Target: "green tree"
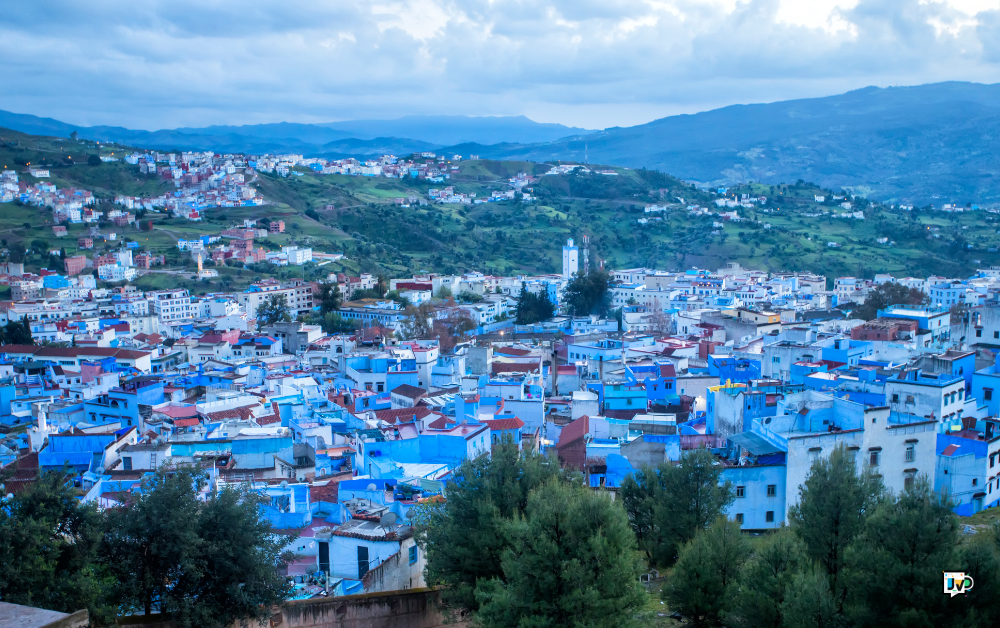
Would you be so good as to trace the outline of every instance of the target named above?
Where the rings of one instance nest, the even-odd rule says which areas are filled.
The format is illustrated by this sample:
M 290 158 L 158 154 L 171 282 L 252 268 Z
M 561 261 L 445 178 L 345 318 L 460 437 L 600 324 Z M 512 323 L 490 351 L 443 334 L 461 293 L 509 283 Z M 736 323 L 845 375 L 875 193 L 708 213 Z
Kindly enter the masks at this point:
M 516 304 L 515 313 L 515 320 L 517 324 L 522 325 L 532 324 L 550 319 L 555 313 L 555 307 L 549 298 L 547 292 L 543 291 L 537 294 L 527 290 L 525 284 L 522 282 L 522 288 Z
M 662 591 L 662 595 L 670 608 L 691 619 L 695 626 L 713 625 L 717 624 L 736 588 L 739 573 L 750 552 L 750 543 L 747 537 L 743 536 L 739 524 L 720 515 L 707 530 L 702 530 L 681 548 L 677 561 Z
M 929 303 L 929 297 L 921 291 L 915 288 L 908 288 L 896 282 L 888 282 L 878 286 L 867 295 L 864 304 L 855 307 L 852 311 L 851 318 L 866 320 L 876 319 L 878 310 L 886 308 L 891 305 L 923 305 Z
M 612 298 L 611 293 L 612 281 L 609 273 L 602 269 L 597 269 L 585 274 L 581 272 L 568 282 L 564 292 L 563 300 L 569 312 L 575 316 L 585 316 L 593 314 L 605 317 L 611 309 Z
M 329 282 L 320 282 L 316 300 L 318 301 L 320 309 L 320 313 L 324 315 L 339 310 L 342 302 L 341 292 L 338 284 Z
M 271 294 L 257 306 L 257 312 L 258 326 L 267 326 L 279 322 L 287 322 L 291 321 L 291 317 L 286 294 Z
M 442 285 L 434 292 L 433 296 L 438 299 L 445 300 L 451 299 L 453 296 L 452 292 L 450 288 L 444 285 Z
M 942 626 L 954 615 L 947 603 L 948 597 L 941 594 L 941 571 L 957 563 L 958 519 L 949 500 L 934 492 L 927 479 L 921 476 L 895 500 L 883 500 L 865 521 L 863 531 L 848 548 L 846 578 L 849 595 L 846 609 L 853 626 Z
M 16 242 L 9 245 L 8 250 L 9 256 L 9 260 L 14 263 L 21 263 L 25 262 L 27 250 L 23 243 L 19 242 Z M 24 228 L 30 228 L 30 224 L 25 223 L 28 225 Z
M 862 531 L 865 521 L 885 494 L 881 479 L 868 469 L 858 473 L 853 453 L 841 445 L 834 450 L 828 459 L 820 459 L 814 462 L 807 479 L 799 489 L 799 502 L 789 509 L 789 521 L 793 529 L 805 543 L 807 553 L 830 578 L 830 588 L 838 602 L 838 609 L 843 602 L 842 572 L 844 568 L 847 548 Z
M 775 533 L 759 538 L 756 543 L 751 557 L 744 565 L 739 576 L 739 586 L 733 598 L 725 623 L 733 628 L 781 628 L 783 624 L 782 606 L 786 591 L 795 575 L 803 570 L 808 564 L 803 543 L 789 528 L 783 528 Z
M 99 156 L 95 154 L 89 154 L 87 161 L 88 165 L 93 166 L 101 166 L 102 162 Z
M 277 572 L 284 558 L 279 551 L 290 539 L 274 536 L 269 523 L 259 515 L 259 497 L 247 490 L 226 489 L 204 501 L 199 501 L 198 494 L 205 481 L 201 470 L 182 468 L 158 472 L 121 506 L 107 510 L 107 523 L 102 549 L 103 560 L 115 578 L 115 597 L 122 609 L 129 611 L 171 613 L 173 621 L 180 626 L 228 627 L 237 622 L 265 619 L 272 605 L 282 602 L 290 586 Z
M 541 457 L 530 454 L 523 455 L 514 442 L 504 442 L 494 448 L 491 456 L 481 456 L 464 462 L 456 468 L 448 488 L 447 502 L 419 507 L 419 540 L 425 551 L 427 567 L 426 578 L 430 585 L 445 585 L 442 595 L 446 602 L 460 608 L 475 610 L 479 607 L 474 592 L 480 581 L 504 577 L 501 561 L 507 542 L 502 531 L 506 520 L 519 516 L 524 511 L 530 491 L 559 474 L 557 467 Z
M 102 517 L 94 506 L 83 505 L 75 494 L 67 475 L 61 472 L 48 472 L 0 508 L 0 599 L 6 602 L 40 607 L 70 613 L 87 608 L 95 621 L 108 621 L 114 613 L 105 600 L 110 582 L 96 561 L 101 539 Z
M 795 574 L 786 590 L 781 606 L 784 628 L 846 628 L 847 624 L 840 614 L 827 577 L 818 567 L 806 572 Z
M 721 468 L 715 464 L 714 456 L 706 449 L 685 451 L 678 465 L 663 463 L 654 469 L 648 468 L 642 469 L 624 479 L 620 492 L 625 510 L 642 549 L 652 563 L 663 566 L 672 565 L 676 559 L 679 548 L 721 515 L 734 498 L 731 483 L 721 481 Z
M 410 305 L 404 309 L 405 315 L 401 323 L 401 327 L 399 334 L 403 339 L 408 340 L 422 338 L 429 338 L 432 333 L 433 319 L 435 315 L 435 308 L 429 303 L 423 303 L 417 306 Z
M 960 597 L 952 598 L 949 602 L 956 605 L 963 605 L 963 625 L 968 628 L 990 628 L 1000 625 L 1000 599 L 995 593 L 1000 585 L 1000 524 L 994 522 L 990 529 L 980 531 L 958 548 L 961 570 L 974 575 L 975 585 L 972 591 Z
M 16 321 L 10 321 L 2 328 L 0 328 L 0 344 L 7 345 L 32 345 L 36 344 L 32 336 L 30 325 L 26 317 Z
M 634 614 L 646 603 L 646 592 L 638 580 L 642 565 L 625 513 L 608 496 L 580 486 L 552 480 L 530 493 L 523 516 L 509 521 L 503 530 L 511 545 L 503 554 L 502 565 L 503 576 L 479 582 L 475 593 L 480 605 L 476 620 L 483 626 L 517 628 L 525 626 L 582 626 L 615 628 L 634 624 Z

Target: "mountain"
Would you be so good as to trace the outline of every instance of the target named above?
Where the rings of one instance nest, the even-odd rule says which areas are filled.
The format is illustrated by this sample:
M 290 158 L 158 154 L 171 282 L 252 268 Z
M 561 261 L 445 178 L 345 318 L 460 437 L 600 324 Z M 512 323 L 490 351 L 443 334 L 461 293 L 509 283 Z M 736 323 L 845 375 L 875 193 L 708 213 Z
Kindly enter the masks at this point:
M 1000 201 L 1000 153 L 995 146 L 1000 137 L 1000 86 L 953 82 L 910 87 L 884 88 L 870 87 L 835 96 L 750 105 L 736 105 L 692 115 L 677 115 L 629 128 L 611 128 L 597 133 L 534 145 L 465 146 L 465 150 L 500 159 L 583 160 L 586 147 L 590 162 L 656 169 L 707 185 L 731 185 L 749 180 L 776 183 L 805 179 L 836 190 L 845 186 L 881 199 L 924 203 Z
M 533 121 L 525 117 L 408 116 L 395 120 L 358 120 L 319 124 L 279 123 L 237 126 L 221 125 L 197 128 L 189 127 L 149 131 L 107 126 L 81 127 L 48 118 L 0 111 L 0 127 L 38 135 L 66 136 L 75 131 L 83 138 L 120 143 L 156 149 L 211 150 L 218 152 L 293 152 L 316 156 L 336 157 L 431 150 L 447 145 L 466 142 L 492 144 L 503 141 L 515 141 L 523 143 L 540 143 L 591 132 L 586 129 Z

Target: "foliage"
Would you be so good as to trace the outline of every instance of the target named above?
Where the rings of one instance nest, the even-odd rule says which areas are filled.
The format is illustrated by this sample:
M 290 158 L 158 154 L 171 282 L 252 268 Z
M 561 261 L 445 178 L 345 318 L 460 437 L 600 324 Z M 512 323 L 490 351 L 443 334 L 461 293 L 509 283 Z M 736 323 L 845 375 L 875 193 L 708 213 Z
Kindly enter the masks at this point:
M 259 326 L 266 326 L 274 324 L 278 322 L 287 322 L 291 321 L 290 311 L 287 300 L 287 295 L 283 294 L 271 294 L 257 306 L 257 317 Z
M 505 522 L 520 515 L 526 507 L 529 492 L 559 474 L 557 468 L 539 456 L 530 454 L 522 455 L 515 443 L 505 442 L 495 447 L 491 456 L 482 456 L 466 460 L 454 470 L 446 503 L 421 507 L 419 518 L 419 540 L 425 551 L 427 564 L 426 579 L 429 585 L 444 585 L 443 600 L 456 607 L 475 610 L 479 607 L 474 592 L 480 582 L 496 578 L 503 580 L 502 555 L 507 546 L 504 530 Z
M 360 321 L 342 318 L 344 317 L 337 312 L 327 312 L 322 318 L 320 323 L 325 334 L 353 333 L 360 324 Z
M 320 308 L 320 313 L 324 315 L 339 310 L 342 302 L 341 294 L 338 283 L 324 282 L 320 282 L 316 299 Z
M 87 160 L 87 164 L 90 166 L 99 166 L 103 163 L 98 155 L 94 154 L 89 154 Z
M 93 505 L 85 506 L 78 499 L 66 474 L 61 472 L 48 472 L 0 508 L 0 591 L 0 599 L 6 602 L 44 608 L 68 613 L 87 608 L 94 620 L 109 620 L 114 614 L 105 600 L 109 581 L 104 571 L 95 562 L 101 539 L 101 515 Z
M 16 321 L 10 321 L 2 328 L 0 328 L 0 344 L 5 345 L 34 345 L 35 342 L 31 334 L 31 330 L 29 322 L 26 317 Z
M 866 519 L 884 496 L 884 489 L 880 478 L 868 468 L 858 475 L 854 454 L 843 445 L 836 448 L 827 459 L 820 459 L 813 464 L 809 476 L 799 490 L 799 502 L 788 510 L 790 524 L 805 544 L 808 556 L 817 562 L 830 578 L 830 587 L 839 600 L 843 600 L 843 587 L 841 573 L 844 568 L 847 548 L 862 531 Z
M 785 628 L 846 628 L 847 624 L 842 615 L 840 615 L 827 577 L 820 569 L 815 568 L 794 575 L 785 592 L 781 608 Z
M 652 563 L 664 566 L 674 564 L 679 548 L 716 519 L 735 498 L 730 482 L 721 482 L 721 470 L 714 462 L 714 457 L 707 449 L 685 451 L 678 465 L 664 463 L 655 468 L 644 467 L 624 479 L 620 491 L 623 505 L 640 547 Z
M 544 321 L 553 317 L 555 313 L 555 307 L 549 298 L 547 292 L 543 291 L 536 294 L 526 289 L 525 285 L 522 282 L 522 288 L 516 305 L 515 314 L 515 322 L 520 325 L 526 325 Z
M 737 577 L 750 552 L 750 541 L 742 534 L 739 524 L 720 515 L 707 530 L 702 530 L 681 548 L 677 561 L 661 593 L 669 605 L 691 619 L 695 626 L 717 623 L 736 589 Z
M 433 296 L 438 299 L 445 300 L 451 299 L 453 295 L 451 289 L 445 285 L 441 285 L 436 292 L 434 292 Z
M 435 308 L 429 303 L 423 303 L 417 306 L 410 305 L 404 309 L 405 317 L 402 321 L 399 335 L 405 340 L 428 338 L 432 335 L 433 318 L 435 317 Z
M 289 539 L 273 536 L 269 522 L 259 514 L 259 499 L 251 492 L 228 488 L 203 502 L 198 500 L 198 491 L 204 484 L 203 473 L 189 467 L 158 472 L 122 506 L 109 509 L 102 551 L 105 563 L 116 579 L 115 598 L 124 610 L 170 613 L 179 626 L 227 626 L 250 619 L 262 620 L 268 615 L 270 606 L 281 602 L 289 591 L 289 584 L 277 573 L 283 559 L 278 553 Z
M 645 604 L 646 594 L 638 579 L 642 566 L 625 514 L 607 495 L 583 487 L 552 480 L 530 493 L 523 516 L 509 521 L 502 530 L 511 545 L 502 555 L 503 576 L 479 582 L 475 595 L 481 606 L 476 618 L 478 624 L 491 627 L 550 626 L 555 627 L 570 626 L 615 627 L 632 625 L 635 612 Z
M 786 591 L 793 578 L 809 564 L 802 541 L 787 527 L 774 533 L 757 539 L 750 557 L 744 565 L 739 576 L 739 586 L 732 599 L 725 623 L 733 628 L 781 628 L 783 624 L 782 606 Z
M 455 297 L 458 302 L 465 303 L 478 303 L 483 301 L 484 297 L 474 292 L 466 290 L 462 290 Z
M 864 304 L 854 308 L 850 317 L 868 321 L 876 318 L 878 310 L 886 308 L 891 305 L 912 305 L 917 306 L 929 303 L 929 297 L 919 289 L 907 287 L 895 282 L 888 282 L 878 286 L 867 294 Z
M 438 339 L 441 352 L 449 352 L 460 342 L 466 339 L 469 333 L 476 329 L 476 324 L 466 310 L 454 309 L 449 312 L 446 317 L 434 320 L 432 327 L 432 335 Z
M 593 314 L 605 317 L 611 309 L 612 298 L 610 289 L 612 284 L 610 274 L 601 268 L 585 274 L 581 272 L 568 282 L 565 290 L 563 299 L 568 311 L 575 316 L 585 316 Z

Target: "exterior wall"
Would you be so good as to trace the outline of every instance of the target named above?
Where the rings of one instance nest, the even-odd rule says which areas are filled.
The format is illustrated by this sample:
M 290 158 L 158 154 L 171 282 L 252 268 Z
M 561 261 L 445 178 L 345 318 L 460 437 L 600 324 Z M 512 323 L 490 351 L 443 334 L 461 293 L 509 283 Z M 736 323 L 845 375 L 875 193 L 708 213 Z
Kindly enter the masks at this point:
M 767 466 L 725 467 L 722 473 L 722 480 L 732 482 L 735 492 L 738 487 L 743 487 L 743 497 L 736 497 L 725 513 L 729 518 L 735 520 L 738 513 L 743 515 L 742 530 L 762 530 L 779 528 L 785 522 L 786 504 L 786 489 L 787 467 L 783 465 Z M 774 495 L 768 496 L 768 487 L 774 485 Z M 772 513 L 772 521 L 767 521 L 768 512 Z
M 357 555 L 357 547 L 363 546 L 368 548 L 369 565 L 376 566 L 381 564 L 399 551 L 400 542 L 385 542 L 333 535 L 329 541 L 330 569 L 333 576 L 337 577 L 357 580 L 360 576 Z
M 804 484 L 812 465 L 815 460 L 828 457 L 837 446 L 846 445 L 849 449 L 860 450 L 863 443 L 863 433 L 860 429 L 851 431 L 811 434 L 788 439 L 787 468 L 785 502 L 785 517 L 787 517 L 787 509 L 798 502 L 800 485 Z
M 858 462 L 863 465 L 870 465 L 872 451 L 879 451 L 877 472 L 881 475 L 886 488 L 898 494 L 904 491 L 907 477 L 926 476 L 933 484 L 936 457 L 937 421 L 922 422 L 907 425 L 888 424 L 889 408 L 870 408 L 866 411 L 864 439 Z M 913 460 L 907 460 L 907 450 L 909 445 L 913 445 Z
M 452 618 L 444 616 L 438 606 L 439 593 L 432 589 L 415 589 L 407 591 L 396 591 L 389 593 L 370 593 L 336 598 L 316 599 L 290 602 L 279 611 L 281 623 L 273 622 L 283 628 L 381 628 L 387 626 L 396 628 L 461 628 L 468 626 L 468 622 L 458 617 Z
M 368 572 L 363 579 L 365 593 L 384 591 L 395 591 L 426 587 L 423 575 L 425 564 L 424 553 L 412 537 L 402 541 L 399 551 L 387 559 L 377 567 Z M 416 560 L 411 562 L 411 555 L 415 555 Z
M 916 417 L 940 419 L 959 412 L 964 402 L 965 382 L 963 378 L 943 385 L 937 385 L 916 381 L 888 379 L 885 385 L 885 392 L 886 402 L 893 411 L 912 415 Z M 956 393 L 954 402 L 950 401 L 952 393 Z

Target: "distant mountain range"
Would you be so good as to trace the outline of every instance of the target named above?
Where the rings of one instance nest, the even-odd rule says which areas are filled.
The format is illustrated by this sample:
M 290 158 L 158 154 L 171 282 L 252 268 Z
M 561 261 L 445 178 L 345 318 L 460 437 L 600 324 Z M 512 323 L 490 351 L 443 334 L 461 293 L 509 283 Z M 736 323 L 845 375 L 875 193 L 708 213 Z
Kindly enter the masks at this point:
M 285 123 L 143 131 L 112 127 L 78 127 L 51 119 L 0 111 L 0 126 L 34 134 L 66 136 L 75 130 L 83 137 L 162 149 L 211 149 L 220 152 L 297 152 L 312 156 L 356 156 L 429 150 L 499 159 L 562 160 L 657 169 L 706 186 L 726 185 L 751 180 L 773 183 L 807 180 L 837 190 L 845 187 L 880 199 L 919 203 L 1000 203 L 1000 85 L 951 82 L 910 87 L 862 89 L 829 97 L 727 107 L 692 115 L 671 116 L 638 126 L 593 131 L 555 124 L 536 123 L 525 117 L 409 116 L 395 120 L 364 120 L 311 124 Z
M 0 111 L 0 126 L 30 134 L 67 136 L 74 131 L 84 138 L 157 149 L 212 150 L 219 152 L 274 153 L 293 152 L 316 156 L 368 155 L 388 153 L 406 154 L 415 151 L 431 150 L 465 142 L 489 145 L 505 141 L 526 144 L 541 143 L 592 132 L 587 129 L 535 122 L 525 117 L 409 116 L 394 120 L 357 120 L 317 124 L 279 123 L 237 126 L 216 126 L 148 131 L 106 126 L 80 127 L 49 118 Z
M 698 114 L 673 116 L 630 128 L 612 128 L 596 133 L 535 145 L 464 146 L 462 150 L 500 159 L 583 160 L 586 148 L 591 163 L 653 168 L 702 184 L 723 185 L 750 180 L 777 183 L 805 179 L 836 190 L 846 186 L 881 199 L 937 204 L 949 202 L 1000 203 L 1000 86 L 952 82 L 900 88 L 866 88 L 835 96 L 761 104 L 731 106 Z

